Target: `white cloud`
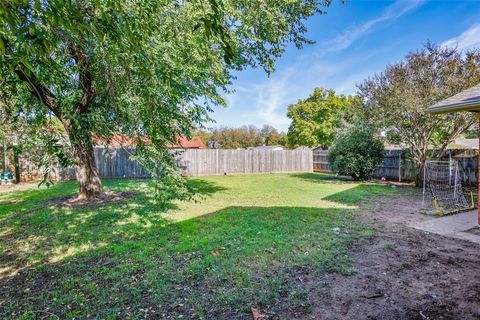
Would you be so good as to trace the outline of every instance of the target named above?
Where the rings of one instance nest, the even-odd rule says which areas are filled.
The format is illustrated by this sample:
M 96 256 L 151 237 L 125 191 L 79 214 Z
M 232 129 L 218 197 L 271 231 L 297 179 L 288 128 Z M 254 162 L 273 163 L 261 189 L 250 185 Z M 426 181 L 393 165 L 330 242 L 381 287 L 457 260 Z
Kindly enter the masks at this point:
M 329 51 L 337 51 L 345 49 L 351 46 L 354 42 L 370 32 L 380 23 L 396 19 L 423 4 L 426 0 L 397 0 L 395 3 L 385 9 L 381 15 L 373 19 L 369 20 L 354 28 L 348 30 L 326 43 L 326 46 Z
M 277 76 L 271 78 L 259 85 L 252 86 L 250 93 L 253 95 L 252 100 L 257 102 L 256 112 L 244 114 L 244 117 L 252 117 L 261 118 L 266 123 L 275 127 L 283 129 L 291 122 L 286 116 L 286 113 L 282 109 L 288 104 L 291 97 L 291 86 L 288 84 L 294 70 L 289 69 Z
M 480 24 L 474 24 L 468 29 L 459 35 L 455 37 L 445 41 L 440 46 L 447 47 L 456 47 L 460 50 L 471 49 L 476 47 L 480 47 Z
M 356 89 L 356 84 L 369 74 L 364 72 L 359 73 L 355 73 L 347 77 L 342 77 L 346 70 L 350 70 L 370 59 L 374 56 L 381 53 L 382 49 L 373 53 L 364 55 L 344 61 L 335 62 L 318 60 L 314 55 L 308 58 L 305 56 L 287 69 L 277 73 L 272 74 L 270 78 L 259 83 L 241 87 L 235 93 L 234 101 L 238 104 L 242 101 L 253 103 L 255 111 L 242 114 L 243 118 L 255 119 L 259 123 L 272 125 L 278 129 L 286 131 L 291 121 L 286 115 L 288 106 L 291 104 L 296 103 L 298 99 L 305 99 L 313 92 L 314 87 L 334 88 L 338 93 L 349 94 L 353 94 Z
M 314 60 L 312 55 L 311 59 L 302 59 L 285 70 L 272 74 L 270 78 L 259 84 L 253 84 L 242 92 L 235 92 L 246 100 L 254 102 L 255 107 L 255 111 L 243 114 L 242 117 L 258 119 L 263 123 L 271 125 L 281 130 L 286 131 L 291 121 L 286 115 L 288 106 L 291 104 L 296 103 L 298 99 L 308 97 L 312 92 L 314 87 L 334 87 L 332 78 L 349 67 L 354 60 L 347 63 L 343 62 L 335 63 Z
M 423 4 L 424 0 L 399 0 L 385 9 L 381 15 L 364 23 L 357 28 L 350 30 L 327 43 L 328 47 L 321 49 L 316 52 L 308 54 L 302 54 L 288 69 L 273 73 L 269 79 L 263 81 L 259 84 L 246 84 L 242 87 L 238 87 L 235 93 L 231 96 L 227 97 L 229 106 L 233 105 L 238 106 L 249 107 L 249 103 L 254 105 L 253 111 L 243 113 L 241 117 L 253 120 L 257 124 L 269 124 L 281 130 L 286 130 L 291 121 L 286 115 L 288 105 L 294 103 L 300 98 L 306 98 L 312 91 L 314 87 L 335 88 L 338 93 L 350 94 L 355 92 L 356 86 L 368 73 L 363 70 L 347 77 L 341 77 L 347 70 L 356 69 L 366 61 L 379 54 L 387 48 L 379 49 L 367 54 L 344 61 L 333 62 L 328 58 L 329 53 L 347 48 L 354 42 L 374 29 L 380 23 L 396 19 Z

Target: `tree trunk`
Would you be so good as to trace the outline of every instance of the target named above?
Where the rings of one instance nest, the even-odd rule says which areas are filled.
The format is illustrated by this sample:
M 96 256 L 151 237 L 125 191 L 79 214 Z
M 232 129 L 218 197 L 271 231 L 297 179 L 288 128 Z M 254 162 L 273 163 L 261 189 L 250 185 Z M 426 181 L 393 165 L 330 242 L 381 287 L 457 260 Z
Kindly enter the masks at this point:
M 86 142 L 78 137 L 73 137 L 74 141 L 71 141 L 74 149 L 74 156 L 76 164 L 76 178 L 79 185 L 79 193 L 78 200 L 87 200 L 99 195 L 103 192 L 101 181 L 96 166 L 94 156 L 94 149 L 89 137 Z
M 14 149 L 14 154 L 13 159 L 15 175 L 15 183 L 20 183 L 21 179 L 20 166 L 19 157 L 19 153 L 15 150 Z
M 425 160 L 421 160 L 421 162 L 417 164 L 418 171 L 415 178 L 415 186 L 418 187 L 423 187 L 424 181 L 424 176 Z

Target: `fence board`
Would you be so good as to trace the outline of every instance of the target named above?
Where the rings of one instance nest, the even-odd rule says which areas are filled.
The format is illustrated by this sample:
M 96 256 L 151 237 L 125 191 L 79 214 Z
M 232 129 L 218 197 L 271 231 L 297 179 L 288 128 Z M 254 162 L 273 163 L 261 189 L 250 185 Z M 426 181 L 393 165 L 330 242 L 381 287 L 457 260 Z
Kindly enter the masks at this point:
M 173 150 L 176 154 L 176 164 L 183 174 L 189 176 L 263 173 L 280 172 L 313 172 L 313 166 L 312 150 L 238 150 L 216 149 L 187 149 L 185 150 Z M 101 178 L 149 178 L 148 174 L 137 161 L 132 160 L 130 156 L 134 153 L 133 149 L 95 147 L 94 153 L 97 169 Z M 31 180 L 41 177 L 41 171 L 24 159 L 21 170 L 24 179 Z M 73 168 L 55 168 L 51 177 L 59 179 L 75 179 L 75 172 Z
M 278 151 L 262 150 L 234 150 L 212 149 L 188 149 L 180 152 L 177 161 L 178 167 L 182 169 L 183 174 L 188 176 L 211 175 L 236 174 L 264 173 L 271 172 L 313 172 L 312 157 L 312 151 L 308 150 L 282 150 Z

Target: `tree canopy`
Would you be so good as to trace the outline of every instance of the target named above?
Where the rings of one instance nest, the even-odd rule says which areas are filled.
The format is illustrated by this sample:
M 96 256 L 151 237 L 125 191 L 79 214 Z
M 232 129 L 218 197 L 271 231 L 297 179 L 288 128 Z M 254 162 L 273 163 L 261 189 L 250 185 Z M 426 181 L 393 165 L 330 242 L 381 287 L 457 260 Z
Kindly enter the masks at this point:
M 453 48 L 445 48 L 428 44 L 421 50 L 410 53 L 401 61 L 387 67 L 385 71 L 367 79 L 359 85 L 358 93 L 362 102 L 358 110 L 359 119 L 365 124 L 377 129 L 377 133 L 384 133 L 390 142 L 404 144 L 409 147 L 414 161 L 422 172 L 421 168 L 429 156 L 439 158 L 445 155 L 447 145 L 467 130 L 477 121 L 475 116 L 468 112 L 439 115 L 432 115 L 425 112 L 427 108 L 437 102 L 455 94 L 480 82 L 480 51 L 471 51 L 461 52 Z
M 317 147 L 315 146 L 329 147 L 332 143 L 334 139 L 336 129 L 340 125 L 343 115 L 354 102 L 356 98 L 352 96 L 336 95 L 333 89 L 316 88 L 311 96 L 304 100 L 300 100 L 295 104 L 289 106 L 287 115 L 292 121 L 287 134 L 288 144 L 293 147 L 302 146 Z
M 101 192 L 102 188 L 93 157 L 92 136 L 102 137 L 107 140 L 115 134 L 127 134 L 136 140 L 136 159 L 157 178 L 159 188 L 165 195 L 169 189 L 180 190 L 176 182 L 181 181 L 173 167 L 172 155 L 164 148 L 180 135 L 190 137 L 194 126 L 201 126 L 214 106 L 225 105 L 221 92 L 227 92 L 232 79 L 232 71 L 258 66 L 269 72 L 273 70 L 275 61 L 281 56 L 288 42 L 292 42 L 299 48 L 310 41 L 304 37 L 306 18 L 323 10 L 331 1 L 306 0 L 278 1 L 203 0 L 181 1 L 148 0 L 140 1 L 106 1 L 86 0 L 72 1 L 52 0 L 6 1 L 0 8 L 0 86 L 2 101 L 2 112 L 11 122 L 20 117 L 44 129 L 52 126 L 53 118 L 60 122 L 70 144 L 54 149 L 58 156 L 71 158 L 76 165 L 76 173 L 81 197 L 89 198 Z
M 196 132 L 195 136 L 200 138 L 207 145 L 209 141 L 217 141 L 220 149 L 231 149 L 253 147 L 267 145 L 273 145 L 284 144 L 285 136 L 284 132 L 280 133 L 273 126 L 265 125 L 260 129 L 253 125 L 249 125 L 236 128 L 224 126 L 212 129 L 211 131 L 207 131 L 201 130 Z

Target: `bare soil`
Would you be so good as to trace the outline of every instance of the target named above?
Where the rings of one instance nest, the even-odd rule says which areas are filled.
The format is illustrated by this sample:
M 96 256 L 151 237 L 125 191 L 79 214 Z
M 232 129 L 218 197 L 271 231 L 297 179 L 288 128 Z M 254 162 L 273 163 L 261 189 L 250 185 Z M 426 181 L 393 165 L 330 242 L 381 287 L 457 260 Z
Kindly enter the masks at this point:
M 131 197 L 135 196 L 135 192 L 125 191 L 105 191 L 100 194 L 89 200 L 83 199 L 78 199 L 78 195 L 72 195 L 43 200 L 37 202 L 41 205 L 28 210 L 23 211 L 22 213 L 34 212 L 44 207 L 48 207 L 77 208 L 99 208 L 109 204 L 110 203 L 119 203 L 127 201 Z
M 396 195 L 372 200 L 359 212 L 361 219 L 375 227 L 376 233 L 375 237 L 352 249 L 352 258 L 355 270 L 354 274 L 346 276 L 334 273 L 330 273 L 319 276 L 305 275 L 301 276 L 309 288 L 310 311 L 302 315 L 293 313 L 290 317 L 300 319 L 480 319 L 480 245 L 466 241 L 427 233 L 408 227 L 408 223 L 430 219 L 419 213 L 421 202 L 421 191 L 408 187 L 400 187 Z
M 78 195 L 72 195 L 63 197 L 59 197 L 52 199 L 44 201 L 46 205 L 52 205 L 64 207 L 100 207 L 107 204 L 111 202 L 115 202 L 124 201 L 134 196 L 135 193 L 127 191 L 105 191 L 91 199 L 78 199 Z

